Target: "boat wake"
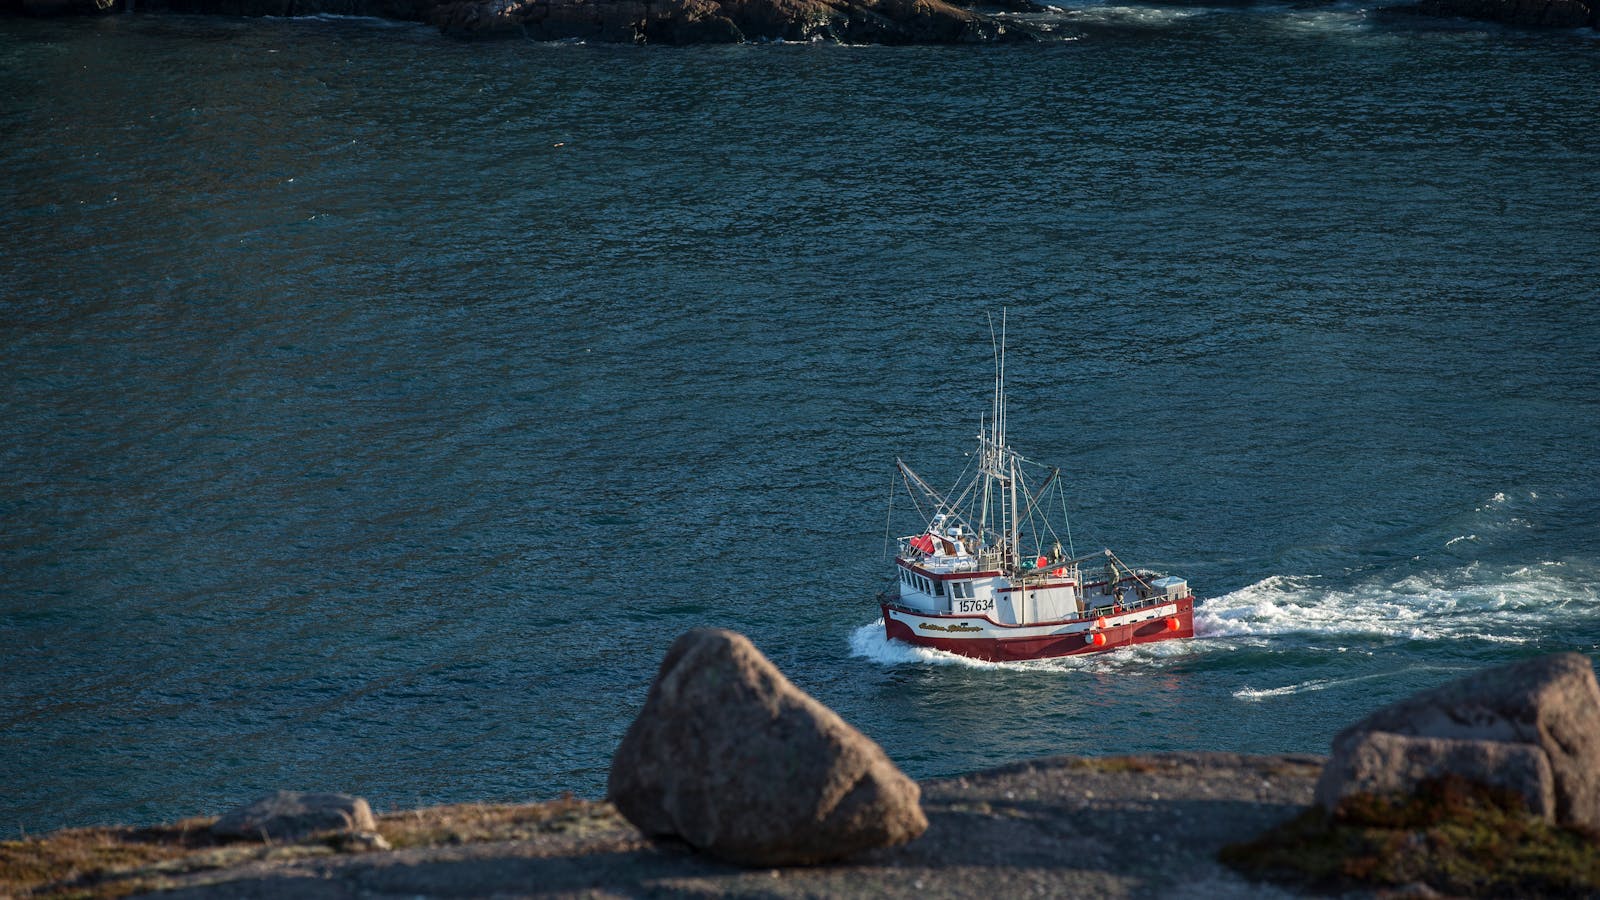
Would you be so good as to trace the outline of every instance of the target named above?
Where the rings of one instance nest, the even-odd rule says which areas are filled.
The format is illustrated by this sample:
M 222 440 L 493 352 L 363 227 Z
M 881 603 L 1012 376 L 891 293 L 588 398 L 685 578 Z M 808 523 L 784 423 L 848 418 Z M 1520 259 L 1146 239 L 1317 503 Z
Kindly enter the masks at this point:
M 1204 600 L 1196 609 L 1196 637 L 1249 639 L 1292 634 L 1420 641 L 1478 641 L 1519 644 L 1537 641 L 1576 619 L 1599 620 L 1597 583 L 1556 560 L 1529 565 L 1497 568 L 1474 563 L 1450 569 L 1412 574 L 1392 580 L 1380 577 L 1340 586 L 1318 575 L 1274 575 L 1232 593 Z
M 1142 645 L 1109 653 L 1022 662 L 987 662 L 885 639 L 881 621 L 856 628 L 850 637 L 851 654 L 888 666 L 915 663 L 1003 669 L 1114 672 L 1167 659 L 1212 656 L 1244 648 L 1299 649 L 1334 652 L 1371 652 L 1381 645 L 1403 643 L 1489 647 L 1536 647 L 1554 642 L 1566 647 L 1600 646 L 1600 562 L 1582 557 L 1508 562 L 1528 531 L 1549 518 L 1537 515 L 1538 494 L 1494 494 L 1468 511 L 1422 531 L 1406 542 L 1418 556 L 1391 557 L 1382 566 L 1337 574 L 1274 574 L 1229 593 L 1202 598 L 1194 608 L 1195 640 Z M 1364 675 L 1356 678 L 1328 677 L 1264 689 L 1246 686 L 1234 696 L 1246 700 L 1321 691 L 1384 675 Z
M 1081 4 L 1050 4 L 1049 11 L 1061 18 L 1075 24 L 1106 25 L 1158 28 L 1178 24 L 1192 18 L 1214 12 L 1207 8 L 1185 8 L 1179 9 L 1149 5 Z
M 1269 698 L 1326 690 L 1375 679 L 1386 679 L 1394 677 L 1392 672 L 1384 671 L 1349 678 L 1315 679 L 1296 684 L 1273 688 L 1257 689 L 1246 686 L 1232 693 L 1236 699 L 1259 701 Z

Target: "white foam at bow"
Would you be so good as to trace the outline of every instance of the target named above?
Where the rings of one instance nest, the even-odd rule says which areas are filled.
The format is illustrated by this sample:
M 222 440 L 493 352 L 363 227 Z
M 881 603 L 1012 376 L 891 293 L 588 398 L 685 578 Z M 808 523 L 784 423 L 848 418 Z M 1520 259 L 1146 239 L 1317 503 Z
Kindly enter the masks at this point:
M 912 663 L 951 665 L 980 669 L 1043 671 L 1113 670 L 1127 666 L 1137 667 L 1153 659 L 1162 659 L 1196 652 L 1189 641 L 1169 641 L 1119 648 L 1105 652 L 1027 661 L 992 662 L 890 640 L 884 632 L 883 621 L 880 617 L 876 622 L 858 627 L 850 634 L 851 655 L 865 658 L 884 665 L 896 665 Z

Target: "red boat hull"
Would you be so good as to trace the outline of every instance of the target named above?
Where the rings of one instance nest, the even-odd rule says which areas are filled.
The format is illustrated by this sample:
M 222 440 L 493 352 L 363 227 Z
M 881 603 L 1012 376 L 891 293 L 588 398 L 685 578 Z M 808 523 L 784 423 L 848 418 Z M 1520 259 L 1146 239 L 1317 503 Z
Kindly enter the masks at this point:
M 1053 635 L 1009 638 L 1003 636 L 943 637 L 917 633 L 909 626 L 891 616 L 891 606 L 882 605 L 887 638 L 982 660 L 998 662 L 1032 660 L 1102 652 L 1140 644 L 1194 637 L 1194 596 L 1178 599 L 1176 614 L 1146 621 Z

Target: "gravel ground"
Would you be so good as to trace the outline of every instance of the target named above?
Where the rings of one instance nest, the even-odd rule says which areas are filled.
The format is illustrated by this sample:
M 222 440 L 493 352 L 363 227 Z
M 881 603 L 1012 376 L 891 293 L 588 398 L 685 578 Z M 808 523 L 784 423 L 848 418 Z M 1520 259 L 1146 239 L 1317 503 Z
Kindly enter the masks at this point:
M 1308 807 L 1323 758 L 1312 756 L 1249 756 L 1219 753 L 1184 753 L 1104 758 L 1048 758 L 921 785 L 930 829 L 917 841 L 834 865 L 766 870 L 741 869 L 700 856 L 681 844 L 651 842 L 610 813 L 562 833 L 535 835 L 519 840 L 264 862 L 175 876 L 162 896 L 189 898 L 642 897 L 1047 897 L 1276 898 L 1294 896 L 1278 888 L 1245 881 L 1215 860 L 1223 844 L 1247 839 Z

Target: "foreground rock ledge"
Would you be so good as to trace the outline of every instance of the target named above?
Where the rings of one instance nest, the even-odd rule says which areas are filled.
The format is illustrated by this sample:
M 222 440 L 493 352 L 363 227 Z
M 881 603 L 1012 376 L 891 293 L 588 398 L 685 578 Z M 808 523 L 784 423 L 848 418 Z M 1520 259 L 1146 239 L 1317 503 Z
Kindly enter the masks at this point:
M 647 835 L 680 838 L 694 847 L 739 864 L 765 866 L 819 863 L 844 858 L 865 850 L 905 843 L 921 835 L 927 826 L 916 783 L 903 775 L 878 745 L 791 683 L 744 635 L 720 629 L 697 629 L 680 636 L 668 650 L 643 707 L 617 749 L 609 775 L 608 799 Z
M 1332 743 L 1332 757 L 1318 786 L 1318 801 L 1331 811 L 1346 797 L 1357 793 L 1398 791 L 1405 794 L 1421 780 L 1451 773 L 1491 787 L 1507 788 L 1525 797 L 1532 811 L 1565 826 L 1600 830 L 1600 690 L 1590 658 L 1578 653 L 1563 653 L 1533 658 L 1482 671 L 1414 695 L 1376 711 L 1338 733 Z
M 257 844 L 193 850 L 189 856 L 134 870 L 127 867 L 124 840 L 148 847 L 149 834 L 90 835 L 112 849 L 116 871 L 99 885 L 166 891 L 163 897 L 255 900 L 443 896 L 606 896 L 789 897 L 856 896 L 935 898 L 1042 896 L 1069 898 L 1164 897 L 1284 898 L 1292 893 L 1247 881 L 1216 860 L 1222 845 L 1249 839 L 1309 806 L 1322 757 L 1184 753 L 1127 757 L 1042 759 L 960 777 L 921 783 L 929 830 L 917 841 L 825 866 L 777 869 L 734 868 L 681 846 L 650 841 L 603 802 L 563 801 L 514 807 L 447 807 L 391 812 L 378 816 L 378 828 L 401 850 L 337 855 L 323 846 L 262 848 Z M 0 851 L 24 859 L 46 857 L 51 838 L 0 844 Z M 167 828 L 173 842 L 206 830 Z M 234 848 L 254 854 L 244 860 L 214 856 Z M 0 895 L 33 893 L 0 881 Z

